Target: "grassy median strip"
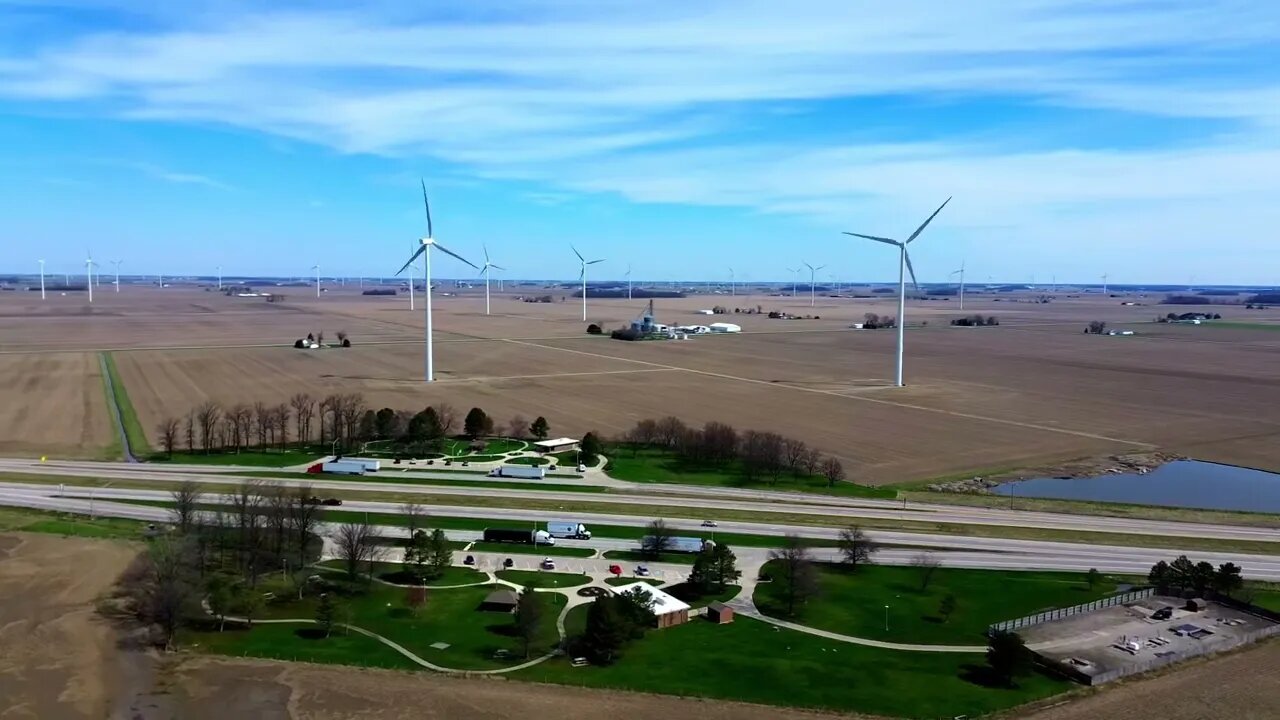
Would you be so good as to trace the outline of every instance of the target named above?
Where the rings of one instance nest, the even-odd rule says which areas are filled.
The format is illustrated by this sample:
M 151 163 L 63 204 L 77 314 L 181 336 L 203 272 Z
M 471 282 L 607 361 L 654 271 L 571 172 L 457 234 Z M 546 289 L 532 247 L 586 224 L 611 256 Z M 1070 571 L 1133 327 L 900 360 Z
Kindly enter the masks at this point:
M 92 518 L 86 516 L 15 507 L 0 507 L 0 532 L 16 531 L 54 534 L 68 536 L 117 539 L 141 539 L 148 523 L 135 520 L 100 516 Z
M 120 377 L 111 352 L 102 352 L 102 358 L 109 377 L 115 404 L 119 412 L 120 419 L 132 453 L 136 457 L 143 458 L 151 454 L 146 434 L 141 425 L 124 384 Z
M 412 477 L 399 474 L 392 471 L 382 471 L 376 474 L 357 476 L 310 475 L 305 473 L 284 471 L 247 471 L 235 473 L 236 476 L 270 479 L 285 479 L 306 481 L 319 480 L 326 482 L 350 482 L 355 489 L 362 483 L 380 483 L 453 487 L 462 487 L 505 490 L 526 490 L 554 492 L 606 493 L 608 489 L 594 486 L 528 482 L 510 482 L 502 480 L 494 480 Z

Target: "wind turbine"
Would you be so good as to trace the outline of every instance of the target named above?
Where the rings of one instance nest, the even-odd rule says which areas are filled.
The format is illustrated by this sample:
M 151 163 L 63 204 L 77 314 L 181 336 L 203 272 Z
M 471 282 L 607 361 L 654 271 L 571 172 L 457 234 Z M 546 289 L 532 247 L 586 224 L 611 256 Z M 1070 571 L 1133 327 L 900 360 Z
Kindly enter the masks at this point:
M 46 299 L 45 284 L 45 275 L 44 270 L 46 261 L 40 258 L 39 262 L 40 268 L 40 277 L 41 295 L 42 301 Z
M 735 288 L 736 280 L 735 273 L 733 268 L 729 266 L 731 297 L 736 296 L 736 286 Z
M 485 261 L 482 271 L 485 277 L 486 301 L 486 315 L 490 315 L 490 269 L 506 270 L 506 269 L 491 262 L 487 250 L 487 246 L 481 245 L 484 251 Z
M 899 276 L 899 301 L 897 327 L 896 375 L 895 384 L 899 387 L 903 387 L 903 365 L 904 347 L 906 272 L 910 273 L 914 285 L 919 289 L 906 246 L 915 240 L 950 201 L 950 197 L 904 241 L 849 232 L 844 232 L 844 234 L 896 246 L 900 249 Z
M 409 291 L 410 308 L 411 312 L 415 310 L 414 289 L 414 278 L 412 272 L 409 277 L 409 283 L 408 281 Z M 411 267 L 416 270 L 416 265 Z
M 826 267 L 827 266 L 821 266 L 815 267 L 805 261 L 803 264 L 810 269 L 811 275 L 811 307 L 815 306 L 816 291 L 815 293 L 816 276 L 816 272 Z
M 962 312 L 964 308 L 965 270 L 965 263 L 962 259 L 962 265 L 960 269 L 954 271 L 949 275 L 953 276 L 958 274 L 960 277 L 959 299 L 960 303 L 959 308 Z
M 87 253 L 87 258 L 85 262 L 86 266 L 86 270 L 88 290 L 88 300 L 90 304 L 93 302 L 93 278 L 92 269 L 95 264 L 91 257 L 91 253 Z
M 798 278 L 799 276 L 800 268 L 791 269 L 787 268 L 788 272 L 793 273 L 793 289 L 792 298 L 796 297 L 797 293 Z
M 316 271 L 316 297 L 320 298 L 321 293 L 320 274 L 320 267 L 317 263 L 312 269 Z
M 1109 276 L 1108 274 L 1103 274 L 1101 277 L 1103 286 L 1102 290 L 1105 297 L 1108 294 L 1107 289 L 1107 283 Z
M 599 259 L 588 261 L 571 244 L 571 248 L 580 261 L 581 265 L 580 274 L 580 279 L 582 283 L 583 301 L 583 321 L 587 321 L 587 291 L 586 268 L 589 265 L 599 263 L 604 261 L 604 259 Z
M 222 277 L 222 268 L 220 265 L 216 266 L 218 282 L 218 289 L 220 292 L 223 288 Z
M 119 268 L 123 260 L 113 260 L 112 263 L 115 267 L 115 279 L 114 283 L 115 287 L 115 292 L 118 293 L 120 288 L 119 273 Z
M 632 268 L 629 262 L 625 276 L 627 278 L 628 290 L 628 301 L 632 300 Z
M 424 256 L 425 300 L 425 381 L 429 383 L 434 381 L 433 353 L 432 296 L 431 273 L 431 248 L 433 247 L 453 257 L 474 268 L 480 269 L 469 261 L 434 241 L 432 223 L 427 195 L 424 181 L 422 181 L 423 200 L 427 223 L 427 235 L 420 239 L 420 246 L 405 264 L 396 274 L 398 276 L 411 266 L 420 255 Z

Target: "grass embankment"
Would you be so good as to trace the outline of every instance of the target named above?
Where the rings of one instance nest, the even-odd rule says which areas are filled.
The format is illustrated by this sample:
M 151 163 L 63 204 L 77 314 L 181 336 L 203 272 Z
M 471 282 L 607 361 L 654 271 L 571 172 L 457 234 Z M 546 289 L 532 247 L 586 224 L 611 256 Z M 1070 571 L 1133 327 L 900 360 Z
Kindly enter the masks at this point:
M 527 554 L 562 557 L 586 558 L 591 557 L 595 554 L 595 550 L 588 548 L 539 545 L 538 546 L 515 543 L 506 543 L 477 541 L 470 544 L 469 552 L 481 552 L 503 554 Z
M 1023 679 L 1017 689 L 994 688 L 982 684 L 984 659 L 979 655 L 899 652 L 835 642 L 789 630 L 780 630 L 759 621 L 741 617 L 723 627 L 698 619 L 676 627 L 650 631 L 643 639 L 625 646 L 620 661 L 608 667 L 571 668 L 567 658 L 558 658 L 512 674 L 514 679 L 809 708 L 915 718 L 979 716 L 1062 692 L 1072 687 L 1069 683 L 1037 674 Z M 580 632 L 585 623 L 585 606 L 572 610 L 566 619 L 568 630 Z
M 850 497 L 875 498 L 894 498 L 897 492 L 890 488 L 865 486 L 843 481 L 829 487 L 826 479 L 818 475 L 795 476 L 784 472 L 775 483 L 771 478 L 747 479 L 739 461 L 720 463 L 698 463 L 687 461 L 666 450 L 647 448 L 635 449 L 623 446 L 612 446 L 606 451 L 608 457 L 607 474 L 616 479 L 640 483 L 659 483 L 802 492 Z
M 969 645 L 983 645 L 985 629 L 992 623 L 1029 615 L 1043 610 L 1071 606 L 1100 598 L 1115 592 L 1115 580 L 1104 576 L 1091 590 L 1083 573 L 1071 573 L 937 568 L 925 590 L 920 568 L 868 565 L 852 573 L 839 566 L 817 564 L 820 593 L 800 608 L 795 617 L 788 617 L 779 583 L 760 583 L 753 598 L 761 612 L 824 630 L 871 639 L 905 643 Z M 953 595 L 957 605 L 949 618 L 942 617 L 941 608 L 945 596 Z M 762 572 L 777 577 L 777 563 L 767 563 Z M 889 611 L 886 630 L 886 605 Z
M 586 574 L 563 573 L 550 571 L 503 570 L 496 573 L 496 577 L 528 588 L 569 588 L 588 584 L 592 581 Z
M 66 514 L 40 510 L 14 507 L 0 507 L 0 532 L 17 531 L 54 534 L 68 536 L 117 539 L 142 539 L 147 528 L 147 522 L 128 519 L 105 517 L 90 518 L 86 516 Z
M 327 455 L 327 450 L 319 448 L 298 449 L 291 448 L 284 450 L 245 450 L 238 452 L 217 451 L 206 454 L 197 452 L 176 451 L 171 458 L 162 452 L 153 453 L 148 459 L 153 462 L 169 462 L 175 464 L 221 466 L 237 466 L 275 468 L 281 468 L 314 463 Z M 290 477 L 295 477 L 298 473 L 284 473 Z
M 178 641 L 179 645 L 198 651 L 235 657 L 254 657 L 287 661 L 351 665 L 402 670 L 421 669 L 418 665 L 375 639 L 338 627 L 328 638 L 318 636 L 314 626 L 303 624 L 257 624 L 251 629 L 241 625 L 229 623 L 224 631 L 218 632 L 215 624 L 206 630 L 190 630 L 179 632 Z
M 672 552 L 662 553 L 652 557 L 639 550 L 612 550 L 602 553 L 605 558 L 627 562 L 645 563 L 650 562 L 655 562 L 692 565 L 696 557 L 694 553 L 678 553 Z M 781 538 L 774 538 L 773 542 L 775 546 L 780 544 Z
M 426 580 L 425 587 L 433 587 L 472 584 L 488 581 L 486 574 L 467 567 L 449 566 L 439 577 Z M 375 562 L 372 569 L 373 577 L 392 583 L 418 585 L 417 581 L 407 582 L 405 576 L 407 566 L 401 563 Z M 319 567 L 345 572 L 346 568 L 343 561 L 334 559 L 318 563 Z M 367 564 L 362 563 L 361 572 L 367 570 Z
M 910 502 L 1054 513 L 1115 517 L 1135 519 L 1280 528 L 1280 514 L 1257 512 L 1205 510 L 1119 503 L 1003 496 L 978 493 L 954 493 L 911 490 L 902 492 L 901 496 Z
M 449 487 L 481 488 L 499 490 L 529 490 L 549 492 L 577 492 L 587 494 L 601 494 L 609 491 L 605 488 L 583 485 L 575 485 L 518 481 L 509 481 L 503 478 L 488 478 L 483 471 L 432 469 L 426 471 L 474 475 L 475 479 L 412 477 L 403 475 L 399 469 L 385 468 L 379 472 L 365 475 L 332 475 L 326 474 L 314 475 L 284 471 L 245 471 L 236 475 L 268 479 L 281 479 L 332 482 L 350 482 L 354 487 L 370 482 Z M 422 471 L 421 467 L 411 471 Z
M 688 604 L 694 609 L 705 607 L 714 602 L 727 602 L 735 598 L 741 591 L 741 587 L 737 585 L 728 585 L 721 591 L 704 594 L 698 592 L 695 586 L 685 583 L 678 583 L 664 588 L 665 592 Z
M 517 465 L 540 466 L 550 465 L 550 461 L 543 457 L 527 456 L 508 459 L 505 464 Z
M 416 611 L 406 605 L 410 590 L 383 584 L 341 584 L 338 619 L 391 639 L 422 658 L 445 667 L 469 670 L 496 669 L 522 663 L 523 655 L 513 630 L 511 613 L 479 610 L 483 601 L 497 586 L 491 584 L 460 588 L 428 590 L 425 605 Z M 308 659 L 354 665 L 376 665 L 386 667 L 417 667 L 407 664 L 396 664 L 382 651 L 364 655 L 372 646 L 354 641 L 339 628 L 330 638 L 317 637 L 315 625 L 305 623 L 283 626 L 258 624 L 251 630 L 187 633 L 182 640 L 207 650 L 237 656 L 253 654 L 266 657 Z M 260 617 L 314 619 L 319 598 L 311 595 L 300 601 L 295 597 L 283 598 L 266 606 Z M 559 644 L 554 621 L 547 621 L 531 653 L 537 657 Z M 558 594 L 542 594 L 549 619 L 563 608 L 567 600 Z M 446 649 L 431 647 L 436 643 L 447 643 Z M 494 657 L 501 650 L 508 657 Z
M 656 587 L 663 585 L 665 581 L 649 578 L 628 577 L 624 576 L 622 577 L 613 577 L 605 579 L 605 584 L 615 587 L 629 585 L 638 582 L 643 582 Z
M 147 457 L 151 453 L 146 434 L 141 425 L 124 384 L 119 375 L 112 352 L 101 353 L 106 370 L 110 380 L 113 399 L 120 416 L 120 420 L 131 451 L 134 456 L 140 458 Z

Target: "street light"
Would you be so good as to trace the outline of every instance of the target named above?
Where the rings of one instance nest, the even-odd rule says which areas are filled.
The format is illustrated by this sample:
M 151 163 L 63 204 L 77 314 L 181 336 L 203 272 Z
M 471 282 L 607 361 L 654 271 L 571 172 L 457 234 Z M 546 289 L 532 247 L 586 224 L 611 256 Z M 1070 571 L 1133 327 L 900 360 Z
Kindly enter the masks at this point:
M 890 607 L 887 603 L 884 607 L 885 611 L 885 632 L 887 633 L 889 630 L 889 609 Z

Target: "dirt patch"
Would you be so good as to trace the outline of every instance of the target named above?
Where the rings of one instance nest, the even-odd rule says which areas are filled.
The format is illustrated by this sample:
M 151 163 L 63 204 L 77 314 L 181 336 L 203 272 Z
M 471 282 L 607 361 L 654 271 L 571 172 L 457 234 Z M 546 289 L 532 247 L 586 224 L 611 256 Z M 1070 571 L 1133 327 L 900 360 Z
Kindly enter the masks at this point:
M 470 679 L 431 674 L 194 657 L 183 660 L 168 674 L 180 717 L 192 720 L 220 720 L 231 716 L 260 719 L 301 718 L 308 720 L 343 720 L 356 718 L 378 720 L 523 720 L 533 717 L 580 718 L 610 717 L 631 720 L 665 720 L 695 716 L 704 720 L 815 720 L 834 716 L 753 705 L 514 682 L 500 679 Z
M 44 455 L 94 459 L 113 441 L 113 429 L 106 407 L 106 399 L 97 355 L 90 353 L 60 353 L 40 355 L 0 355 L 0 396 L 6 400 L 0 404 L 0 453 L 34 456 Z
M 1093 720 L 1099 718 L 1160 718 L 1164 720 L 1202 720 L 1208 718 L 1232 718 L 1236 720 L 1261 720 L 1280 717 L 1280 642 L 1274 641 L 1230 656 L 1187 664 L 1157 677 L 1110 686 L 1084 699 L 1026 715 L 1035 720 Z
M 112 716 L 122 686 L 117 673 L 128 667 L 121 664 L 116 630 L 96 614 L 93 601 L 110 587 L 137 552 L 137 546 L 128 543 L 28 534 L 0 535 L 0 651 L 0 696 L 5 702 L 4 718 L 100 718 Z

